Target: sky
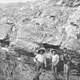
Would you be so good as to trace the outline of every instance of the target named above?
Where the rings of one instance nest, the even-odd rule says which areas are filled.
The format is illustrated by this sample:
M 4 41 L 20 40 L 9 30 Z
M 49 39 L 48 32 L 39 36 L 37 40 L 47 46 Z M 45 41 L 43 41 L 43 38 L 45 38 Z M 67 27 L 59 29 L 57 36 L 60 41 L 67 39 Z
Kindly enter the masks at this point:
M 0 0 L 0 3 L 12 3 L 19 2 L 23 2 L 30 1 L 30 0 L 4 0 Z M 33 1 L 35 0 L 31 0 L 31 1 Z

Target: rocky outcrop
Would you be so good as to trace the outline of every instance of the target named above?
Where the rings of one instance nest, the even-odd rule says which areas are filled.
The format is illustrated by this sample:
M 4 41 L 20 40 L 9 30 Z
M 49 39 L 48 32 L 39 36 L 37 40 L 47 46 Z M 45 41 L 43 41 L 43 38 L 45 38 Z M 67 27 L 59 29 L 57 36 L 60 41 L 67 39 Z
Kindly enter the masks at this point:
M 35 42 L 42 43 L 46 43 L 55 45 L 59 45 L 62 41 L 61 48 L 65 48 L 65 47 L 70 49 L 79 50 L 80 42 L 80 27 L 79 12 L 80 8 L 79 6 L 79 2 L 73 2 L 73 5 L 73 6 L 69 6 L 72 5 L 72 4 L 71 0 L 70 1 L 70 4 L 68 6 L 67 4 L 69 1 L 67 0 L 65 0 L 63 3 L 63 0 L 58 0 L 60 1 L 54 0 L 54 2 L 54 3 L 52 2 L 53 0 L 42 0 L 38 1 L 25 3 L 21 3 L 14 5 L 7 5 L 3 8 L 1 8 L 0 23 L 1 24 L 0 29 L 0 39 L 4 38 L 7 35 L 5 34 L 9 34 L 11 42 L 13 42 L 18 46 L 24 47 L 25 48 L 29 50 L 33 50 L 34 48 L 38 46 Z M 75 4 L 78 4 L 78 6 L 74 7 Z

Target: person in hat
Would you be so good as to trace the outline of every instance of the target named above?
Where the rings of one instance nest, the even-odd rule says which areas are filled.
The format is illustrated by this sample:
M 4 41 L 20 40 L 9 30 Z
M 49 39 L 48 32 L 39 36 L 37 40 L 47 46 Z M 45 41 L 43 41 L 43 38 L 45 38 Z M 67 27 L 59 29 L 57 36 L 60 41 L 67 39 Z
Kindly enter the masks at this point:
M 51 51 L 52 55 L 51 53 L 52 61 L 52 65 L 55 66 L 58 64 L 59 60 L 59 56 L 56 51 L 57 50 L 53 50 Z
M 43 55 L 45 52 L 45 48 L 41 48 L 37 51 L 39 52 L 35 54 L 34 61 L 36 64 L 36 70 L 37 72 L 34 78 L 32 79 L 35 80 L 33 79 L 37 80 L 35 79 L 39 80 L 39 77 L 42 71 L 44 63 L 44 55 Z
M 56 50 L 52 49 L 54 50 L 51 50 L 52 63 L 52 73 L 55 77 L 56 80 L 57 80 L 58 77 L 56 73 L 57 71 L 56 72 L 56 67 L 59 62 L 59 54 L 57 54 Z
M 43 54 L 45 53 L 45 49 L 43 48 L 40 49 L 35 53 L 34 62 L 38 62 L 43 63 L 43 57 L 44 59 Z

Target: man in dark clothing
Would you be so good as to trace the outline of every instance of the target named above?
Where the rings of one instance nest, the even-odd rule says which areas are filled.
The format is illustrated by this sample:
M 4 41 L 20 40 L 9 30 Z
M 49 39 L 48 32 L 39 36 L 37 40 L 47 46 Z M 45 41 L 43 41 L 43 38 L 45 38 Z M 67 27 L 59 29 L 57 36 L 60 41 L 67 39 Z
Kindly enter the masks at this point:
M 69 80 L 69 71 L 71 59 L 69 52 L 68 54 L 66 50 L 64 53 L 64 74 L 65 80 Z

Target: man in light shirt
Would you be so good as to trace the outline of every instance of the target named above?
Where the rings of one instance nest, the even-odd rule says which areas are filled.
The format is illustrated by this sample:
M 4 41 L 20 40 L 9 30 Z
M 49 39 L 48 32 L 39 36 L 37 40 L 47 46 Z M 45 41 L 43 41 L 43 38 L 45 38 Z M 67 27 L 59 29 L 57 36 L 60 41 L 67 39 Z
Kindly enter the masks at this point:
M 54 76 L 56 80 L 58 79 L 58 77 L 56 71 L 56 66 L 58 65 L 59 61 L 59 56 L 55 50 L 51 50 L 52 56 L 51 54 L 52 60 L 52 73 Z
M 44 55 L 43 54 L 45 53 L 45 49 L 44 48 L 40 48 L 42 49 L 38 50 L 38 53 L 34 54 L 36 55 L 34 59 L 35 64 L 36 62 L 37 69 L 36 67 L 37 72 L 34 78 L 32 79 L 35 80 L 39 80 L 39 77 L 42 71 L 44 63 Z
M 40 50 L 38 53 L 38 55 L 37 53 L 34 59 L 34 62 L 38 62 L 43 63 L 43 51 Z
M 43 54 L 45 53 L 45 48 L 40 48 L 42 49 L 38 50 L 37 54 L 36 52 L 35 55 L 34 62 L 38 62 L 43 63 L 44 58 Z
M 57 52 L 53 51 L 55 50 L 51 51 L 52 55 L 52 65 L 55 66 L 58 64 L 59 60 L 59 55 L 55 53 Z

